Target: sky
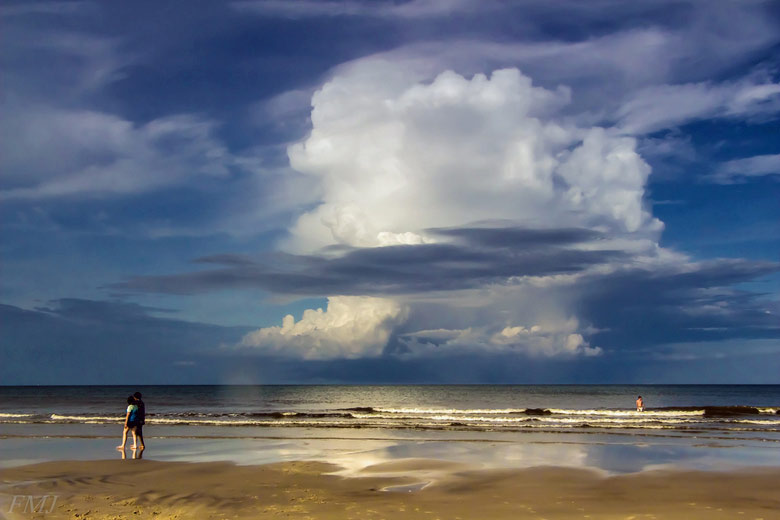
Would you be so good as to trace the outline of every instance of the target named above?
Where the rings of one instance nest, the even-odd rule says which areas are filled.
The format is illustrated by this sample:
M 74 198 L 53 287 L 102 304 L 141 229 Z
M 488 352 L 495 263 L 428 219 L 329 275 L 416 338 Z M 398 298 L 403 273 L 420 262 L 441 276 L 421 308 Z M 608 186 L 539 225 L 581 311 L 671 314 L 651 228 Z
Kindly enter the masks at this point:
M 0 173 L 0 384 L 555 383 L 780 383 L 780 26 L 780 1 L 576 0 L 244 0 L 217 2 L 8 1 L 0 7 Z

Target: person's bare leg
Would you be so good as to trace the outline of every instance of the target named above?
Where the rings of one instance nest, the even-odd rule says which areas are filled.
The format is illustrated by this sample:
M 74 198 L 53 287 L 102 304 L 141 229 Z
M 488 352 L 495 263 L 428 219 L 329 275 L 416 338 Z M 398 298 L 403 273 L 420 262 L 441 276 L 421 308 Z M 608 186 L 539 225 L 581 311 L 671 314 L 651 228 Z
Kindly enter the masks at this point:
M 131 449 L 135 450 L 137 447 L 137 440 L 136 431 L 134 428 L 131 433 L 132 433 L 133 443 L 131 447 Z
M 140 449 L 144 449 L 145 447 L 142 430 L 137 430 L 137 434 L 138 444 L 140 448 Z
M 124 450 L 127 440 L 127 435 L 128 429 L 126 426 L 123 430 L 122 440 L 122 444 L 119 446 L 117 446 L 117 449 Z

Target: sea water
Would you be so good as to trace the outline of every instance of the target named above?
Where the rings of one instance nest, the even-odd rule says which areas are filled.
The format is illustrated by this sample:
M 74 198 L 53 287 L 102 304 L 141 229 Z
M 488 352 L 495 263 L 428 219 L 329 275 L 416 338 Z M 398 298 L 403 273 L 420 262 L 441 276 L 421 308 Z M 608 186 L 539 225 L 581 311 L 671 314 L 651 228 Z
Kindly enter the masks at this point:
M 739 433 L 775 441 L 780 431 L 780 385 L 665 385 L 661 386 L 479 385 L 414 385 L 404 386 L 302 385 L 258 386 L 173 386 L 121 387 L 110 386 L 0 387 L 0 424 L 34 424 L 55 426 L 65 424 L 113 424 L 123 421 L 127 395 L 141 390 L 146 404 L 147 424 L 228 427 L 434 429 L 480 431 L 516 431 L 542 429 L 550 431 L 593 430 L 646 430 L 682 434 L 686 432 Z M 639 394 L 644 398 L 645 411 L 637 412 L 634 403 Z

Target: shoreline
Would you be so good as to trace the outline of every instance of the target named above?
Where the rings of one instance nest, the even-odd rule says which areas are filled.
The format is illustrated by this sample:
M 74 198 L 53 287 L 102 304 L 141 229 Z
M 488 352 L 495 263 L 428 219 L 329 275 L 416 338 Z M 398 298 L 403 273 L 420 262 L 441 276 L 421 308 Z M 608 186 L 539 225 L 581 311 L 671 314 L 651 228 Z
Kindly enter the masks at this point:
M 150 460 L 109 460 L 48 462 L 0 470 L 2 512 L 10 519 L 31 517 L 23 512 L 18 498 L 9 511 L 14 496 L 50 497 L 47 508 L 40 518 L 89 518 L 93 519 L 136 518 L 178 519 L 193 518 L 309 518 L 341 520 L 375 518 L 449 519 L 570 518 L 679 518 L 691 519 L 746 518 L 767 520 L 780 517 L 780 500 L 775 487 L 780 478 L 780 467 L 725 471 L 652 470 L 620 475 L 606 475 L 593 469 L 546 466 L 509 469 L 486 469 L 467 464 L 434 459 L 416 458 L 376 463 L 355 471 L 339 465 L 318 461 L 294 461 L 257 465 L 239 465 L 228 462 L 177 462 Z
M 402 459 L 436 459 L 495 469 L 517 469 L 540 466 L 554 466 L 574 468 L 595 468 L 611 474 L 634 473 L 648 469 L 717 470 L 733 470 L 748 467 L 780 467 L 780 446 L 775 442 L 748 442 L 738 439 L 714 440 L 702 437 L 660 438 L 638 435 L 617 438 L 612 435 L 586 435 L 532 434 L 520 435 L 494 434 L 472 435 L 461 433 L 418 432 L 413 434 L 381 430 L 360 430 L 349 432 L 320 430 L 312 431 L 300 430 L 294 436 L 290 430 L 264 431 L 265 435 L 223 437 L 210 435 L 208 431 L 162 431 L 150 428 L 146 433 L 147 456 L 158 461 L 183 462 L 232 462 L 242 466 L 301 460 L 328 462 L 357 469 L 380 463 L 387 463 Z M 85 431 L 51 432 L 46 437 L 30 436 L 30 431 L 0 431 L 0 468 L 9 468 L 44 462 L 75 460 L 87 461 L 120 458 L 115 448 L 119 441 L 119 432 L 110 427 L 84 435 Z

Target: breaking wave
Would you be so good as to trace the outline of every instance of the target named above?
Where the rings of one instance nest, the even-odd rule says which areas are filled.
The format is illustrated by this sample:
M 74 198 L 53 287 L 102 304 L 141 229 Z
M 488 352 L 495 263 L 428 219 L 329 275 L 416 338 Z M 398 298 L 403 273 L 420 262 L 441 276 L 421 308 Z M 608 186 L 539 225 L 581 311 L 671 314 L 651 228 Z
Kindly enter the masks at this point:
M 706 433 L 728 435 L 741 435 L 745 432 L 760 432 L 763 439 L 780 441 L 780 417 L 778 407 L 722 406 L 684 407 L 650 409 L 643 412 L 621 409 L 500 408 L 495 409 L 415 408 L 365 407 L 319 410 L 262 410 L 247 412 L 186 412 L 148 413 L 146 421 L 148 425 L 199 427 L 309 428 L 359 428 L 509 432 L 534 431 L 581 431 L 585 432 L 602 431 L 606 433 L 665 430 L 680 435 Z M 66 413 L 38 414 L 16 410 L 0 413 L 0 424 L 50 424 L 119 425 L 125 419 L 122 414 L 100 413 Z

